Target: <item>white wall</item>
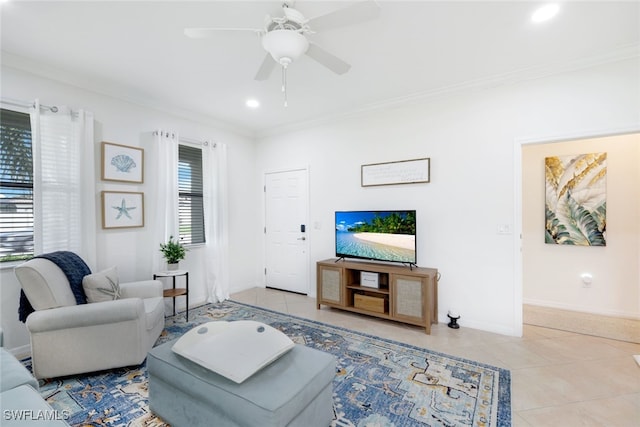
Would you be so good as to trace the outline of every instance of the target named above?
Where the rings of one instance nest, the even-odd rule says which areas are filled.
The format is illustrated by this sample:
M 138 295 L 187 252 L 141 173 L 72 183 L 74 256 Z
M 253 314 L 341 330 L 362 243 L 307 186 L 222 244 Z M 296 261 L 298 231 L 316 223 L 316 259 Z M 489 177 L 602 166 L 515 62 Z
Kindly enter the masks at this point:
M 637 58 L 536 80 L 449 96 L 362 115 L 311 128 L 263 138 L 256 146 L 248 139 L 205 124 L 193 122 L 6 68 L 2 68 L 2 97 L 29 100 L 39 97 L 45 105 L 63 104 L 92 111 L 96 119 L 96 153 L 102 140 L 142 146 L 155 128 L 177 129 L 182 136 L 198 139 L 215 139 L 229 144 L 231 195 L 231 281 L 234 291 L 261 283 L 264 264 L 261 199 L 263 172 L 310 167 L 310 223 L 308 236 L 310 248 L 310 295 L 315 295 L 315 261 L 334 255 L 333 211 L 349 209 L 416 209 L 418 213 L 418 265 L 438 268 L 442 275 L 439 287 L 440 319 L 444 322 L 447 309 L 454 307 L 460 313 L 463 326 L 516 335 L 521 332 L 521 285 L 517 267 L 519 260 L 514 249 L 518 228 L 510 235 L 497 235 L 497 226 L 520 224 L 516 215 L 515 163 L 518 141 L 560 139 L 567 134 L 599 134 L 605 129 L 640 128 L 640 65 Z M 123 281 L 150 277 L 150 254 L 159 244 L 150 240 L 145 231 L 97 231 L 100 268 L 118 264 Z M 406 159 L 431 157 L 431 184 L 360 188 L 360 164 Z M 21 347 L 29 343 L 26 331 L 16 318 L 18 287 L 11 270 L 0 270 L 2 320 L 7 348 Z M 125 186 L 147 192 L 147 179 L 152 179 L 154 171 L 147 169 L 144 186 Z M 193 251 L 184 266 L 201 263 L 201 258 Z M 102 189 L 123 187 L 102 184 L 96 176 L 96 197 Z M 193 292 L 203 295 L 202 289 Z
M 519 230 L 510 235 L 497 234 L 498 225 L 516 226 L 515 171 L 516 145 L 522 140 L 547 140 L 552 136 L 599 133 L 606 129 L 639 127 L 640 109 L 640 71 L 638 61 L 634 59 L 569 73 L 392 108 L 288 133 L 263 138 L 257 148 L 257 169 L 262 172 L 286 169 L 290 166 L 310 165 L 310 224 L 320 223 L 321 229 L 311 227 L 308 234 L 310 249 L 310 294 L 315 295 L 315 262 L 334 255 L 333 215 L 336 210 L 363 209 L 416 209 L 418 218 L 418 265 L 437 268 L 442 275 L 439 285 L 439 317 L 444 322 L 447 310 L 453 307 L 461 314 L 461 325 L 517 336 L 521 332 L 522 300 L 516 247 Z M 431 157 L 431 183 L 382 187 L 360 187 L 360 168 L 361 164 L 417 158 Z
M 640 133 L 545 144 L 526 145 L 522 150 L 523 193 L 527 195 L 523 202 L 523 300 L 528 304 L 621 317 L 640 318 L 640 278 L 638 274 L 640 258 L 640 172 L 638 165 L 640 158 Z M 544 157 L 571 155 L 597 152 L 607 152 L 607 245 L 603 247 L 583 247 L 545 244 L 544 234 L 545 220 L 544 212 L 545 192 Z M 587 272 L 594 277 L 590 288 L 584 288 L 580 275 Z
M 159 248 L 159 243 L 153 237 L 149 226 L 154 214 L 154 180 L 161 172 L 148 160 L 152 157 L 151 132 L 159 128 L 177 131 L 183 137 L 199 140 L 213 140 L 228 144 L 230 196 L 229 206 L 230 214 L 230 283 L 233 291 L 255 286 L 258 282 L 253 266 L 258 253 L 258 236 L 246 225 L 260 223 L 260 214 L 254 209 L 260 199 L 247 196 L 246 188 L 259 187 L 259 176 L 254 174 L 255 144 L 251 139 L 226 131 L 221 131 L 214 126 L 176 117 L 163 112 L 143 107 L 32 75 L 12 68 L 2 67 L 2 98 L 31 101 L 38 97 L 44 105 L 67 105 L 75 109 L 81 108 L 94 113 L 95 123 L 96 181 L 95 191 L 97 222 L 97 271 L 116 265 L 122 282 L 147 279 L 152 277 L 151 257 Z M 100 143 L 106 141 L 145 148 L 146 159 L 144 183 L 140 185 L 131 184 L 109 183 L 100 180 Z M 141 191 L 145 192 L 145 227 L 140 229 L 112 230 L 101 230 L 100 192 L 104 190 Z M 25 326 L 17 320 L 19 286 L 9 265 L 3 265 L 0 271 L 1 287 L 1 323 L 4 330 L 6 348 L 24 347 L 29 341 Z M 204 302 L 206 297 L 201 267 L 204 263 L 202 250 L 194 249 L 187 253 L 187 258 L 181 262 L 181 267 L 190 270 L 191 303 Z M 178 306 L 184 305 L 184 299 L 178 299 Z

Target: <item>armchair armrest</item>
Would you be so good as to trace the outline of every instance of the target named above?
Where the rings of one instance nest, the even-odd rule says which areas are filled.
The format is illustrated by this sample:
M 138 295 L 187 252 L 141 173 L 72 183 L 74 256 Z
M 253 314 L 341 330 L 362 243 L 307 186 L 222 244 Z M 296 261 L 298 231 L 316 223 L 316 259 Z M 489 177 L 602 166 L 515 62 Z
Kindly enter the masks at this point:
M 56 330 L 115 323 L 144 318 L 144 302 L 139 298 L 128 298 L 118 300 L 69 306 L 36 311 L 29 315 L 26 322 L 27 327 L 31 333 L 52 331 Z
M 120 283 L 121 298 L 125 299 L 128 298 L 142 298 L 163 297 L 163 286 L 161 281 L 157 280 L 144 280 L 146 281 L 141 281 L 125 283 Z

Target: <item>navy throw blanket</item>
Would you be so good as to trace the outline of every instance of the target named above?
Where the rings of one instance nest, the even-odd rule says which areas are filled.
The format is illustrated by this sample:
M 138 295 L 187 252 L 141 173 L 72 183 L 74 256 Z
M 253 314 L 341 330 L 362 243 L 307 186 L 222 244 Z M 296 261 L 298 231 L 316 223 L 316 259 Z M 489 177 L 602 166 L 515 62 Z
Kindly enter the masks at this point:
M 75 253 L 67 251 L 57 251 L 37 256 L 34 258 L 43 258 L 53 262 L 63 271 L 69 281 L 70 287 L 75 298 L 77 304 L 86 304 L 87 302 L 85 293 L 82 286 L 82 281 L 85 276 L 92 273 L 84 261 Z M 28 317 L 34 310 L 23 291 L 21 289 L 19 312 L 19 320 L 24 323 Z

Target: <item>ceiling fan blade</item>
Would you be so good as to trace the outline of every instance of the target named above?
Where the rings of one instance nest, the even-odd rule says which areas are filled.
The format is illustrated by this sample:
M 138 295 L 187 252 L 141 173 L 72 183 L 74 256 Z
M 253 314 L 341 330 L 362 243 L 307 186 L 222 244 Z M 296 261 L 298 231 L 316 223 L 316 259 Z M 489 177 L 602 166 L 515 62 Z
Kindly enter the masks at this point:
M 248 31 L 260 34 L 263 30 L 259 29 L 247 28 L 185 28 L 184 33 L 187 37 L 194 38 L 207 38 L 212 37 L 216 34 L 222 31 L 231 31 L 244 32 Z
M 329 29 L 365 22 L 377 18 L 380 13 L 380 6 L 373 0 L 365 0 L 350 5 L 344 8 L 313 18 L 309 19 L 308 24 L 314 31 Z
M 254 79 L 260 81 L 267 80 L 275 67 L 277 63 L 273 59 L 271 55 L 267 53 Z
M 340 75 L 346 73 L 351 67 L 351 65 L 347 63 L 316 45 L 310 42 L 306 55 L 307 55 L 329 69 L 335 73 Z

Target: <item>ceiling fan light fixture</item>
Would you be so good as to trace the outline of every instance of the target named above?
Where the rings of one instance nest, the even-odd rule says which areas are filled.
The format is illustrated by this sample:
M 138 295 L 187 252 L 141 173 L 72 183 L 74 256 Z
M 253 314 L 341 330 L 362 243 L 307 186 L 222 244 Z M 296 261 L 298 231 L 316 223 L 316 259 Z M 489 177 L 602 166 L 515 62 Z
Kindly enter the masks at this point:
M 262 39 L 263 46 L 271 55 L 276 62 L 280 64 L 284 64 L 281 60 L 286 58 L 288 63 L 292 62 L 308 51 L 309 43 L 305 36 L 297 32 L 288 30 L 274 30 L 265 34 Z

